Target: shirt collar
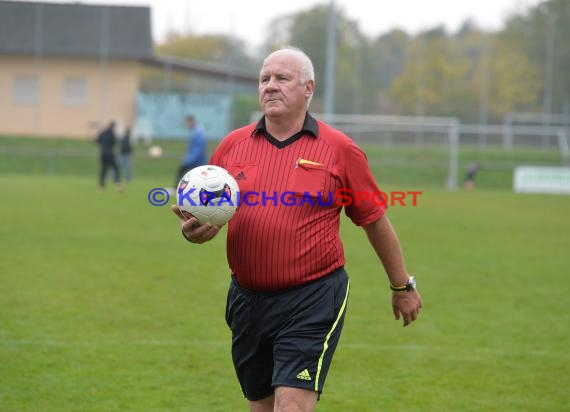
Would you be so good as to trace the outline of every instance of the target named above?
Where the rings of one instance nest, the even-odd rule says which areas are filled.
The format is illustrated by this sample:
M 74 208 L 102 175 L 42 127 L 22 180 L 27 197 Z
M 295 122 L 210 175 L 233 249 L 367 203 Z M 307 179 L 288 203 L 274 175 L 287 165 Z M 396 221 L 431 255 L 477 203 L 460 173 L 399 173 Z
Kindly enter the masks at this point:
M 315 138 L 318 136 L 318 124 L 315 118 L 313 118 L 307 111 L 305 118 L 302 128 L 297 134 L 300 132 L 305 132 Z M 265 121 L 265 116 L 262 116 L 260 120 L 259 120 L 251 134 L 252 138 L 258 134 L 268 134 Z

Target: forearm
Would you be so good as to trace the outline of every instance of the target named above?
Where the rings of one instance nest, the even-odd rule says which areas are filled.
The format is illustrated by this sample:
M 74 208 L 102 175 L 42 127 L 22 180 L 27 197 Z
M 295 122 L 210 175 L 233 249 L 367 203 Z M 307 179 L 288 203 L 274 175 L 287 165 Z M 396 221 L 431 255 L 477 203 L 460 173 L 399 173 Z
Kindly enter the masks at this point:
M 370 224 L 363 227 L 374 250 L 381 261 L 392 285 L 398 286 L 406 284 L 409 277 L 406 268 L 398 237 L 387 215 Z

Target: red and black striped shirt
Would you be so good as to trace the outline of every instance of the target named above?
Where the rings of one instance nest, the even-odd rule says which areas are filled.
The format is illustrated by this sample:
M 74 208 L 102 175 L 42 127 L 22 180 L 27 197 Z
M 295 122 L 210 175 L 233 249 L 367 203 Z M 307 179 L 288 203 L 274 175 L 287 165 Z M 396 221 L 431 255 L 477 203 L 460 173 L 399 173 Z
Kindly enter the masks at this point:
M 307 114 L 302 131 L 284 141 L 279 141 L 268 134 L 265 127 L 265 119 L 234 131 L 224 138 L 213 154 L 210 163 L 227 169 L 236 179 L 240 187 L 241 203 L 235 215 L 228 224 L 227 253 L 229 266 L 239 285 L 253 291 L 274 291 L 294 287 L 324 276 L 345 264 L 344 250 L 339 235 L 340 211 L 343 207 L 338 195 L 340 190 L 349 189 L 353 194 L 358 192 L 377 193 L 379 189 L 368 166 L 366 156 L 349 137 Z M 345 206 L 345 212 L 357 226 L 369 224 L 383 216 L 387 207 L 368 200 Z

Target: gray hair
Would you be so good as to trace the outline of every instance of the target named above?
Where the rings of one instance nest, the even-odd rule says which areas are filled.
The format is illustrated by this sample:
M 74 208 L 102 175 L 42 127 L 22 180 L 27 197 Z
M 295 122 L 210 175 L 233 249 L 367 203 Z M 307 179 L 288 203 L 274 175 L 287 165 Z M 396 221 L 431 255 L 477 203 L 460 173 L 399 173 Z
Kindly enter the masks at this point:
M 311 60 L 307 54 L 301 49 L 293 46 L 285 46 L 268 55 L 263 62 L 263 66 L 268 59 L 274 55 L 278 54 L 282 54 L 286 53 L 295 56 L 296 60 L 300 63 L 300 84 L 305 85 L 309 80 L 315 81 L 314 68 L 313 64 Z M 311 101 L 313 96 L 311 95 L 308 100 L 307 107 L 308 107 Z

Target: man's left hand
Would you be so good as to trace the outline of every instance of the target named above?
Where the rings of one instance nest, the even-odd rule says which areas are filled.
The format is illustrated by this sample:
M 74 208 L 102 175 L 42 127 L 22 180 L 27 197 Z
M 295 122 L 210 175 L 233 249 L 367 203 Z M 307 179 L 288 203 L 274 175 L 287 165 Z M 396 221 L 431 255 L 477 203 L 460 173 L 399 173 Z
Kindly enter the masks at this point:
M 403 317 L 403 327 L 407 326 L 417 319 L 419 314 L 420 309 L 422 306 L 422 302 L 420 294 L 416 291 L 395 291 L 392 295 L 392 303 L 393 311 L 396 321 Z

